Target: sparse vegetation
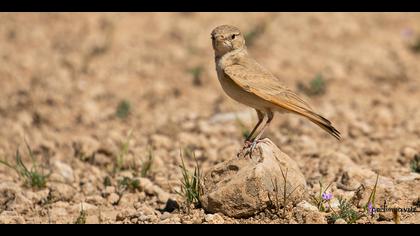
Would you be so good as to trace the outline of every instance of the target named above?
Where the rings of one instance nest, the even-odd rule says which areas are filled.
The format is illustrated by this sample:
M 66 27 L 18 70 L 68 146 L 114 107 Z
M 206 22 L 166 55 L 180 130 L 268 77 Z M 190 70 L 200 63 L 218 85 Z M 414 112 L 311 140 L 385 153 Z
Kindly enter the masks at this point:
M 116 162 L 114 168 L 114 173 L 115 173 L 123 169 L 124 161 L 125 163 L 125 158 L 127 155 L 129 151 L 129 144 L 132 137 L 133 130 L 128 131 L 128 135 L 125 141 L 123 141 L 121 145 L 118 153 L 116 157 Z
M 314 205 L 318 207 L 319 211 L 324 212 L 326 211 L 326 207 L 325 205 L 331 198 L 332 197 L 327 197 L 327 191 L 330 187 L 332 183 L 332 182 L 324 189 L 323 190 L 323 185 L 321 181 L 319 181 L 320 190 L 318 195 L 314 196 L 311 196 L 312 201 Z
M 410 45 L 410 48 L 412 52 L 417 54 L 420 53 L 420 37 L 417 37 L 414 42 Z
M 82 203 L 81 208 L 79 215 L 75 221 L 74 224 L 86 224 L 87 213 L 86 212 L 83 208 L 83 204 Z
M 122 119 L 126 119 L 129 115 L 131 112 L 131 105 L 129 101 L 127 100 L 123 100 L 121 101 L 120 101 L 116 109 L 116 113 L 115 113 L 118 118 Z
M 193 77 L 193 85 L 196 86 L 202 86 L 202 76 L 204 69 L 204 67 L 202 66 L 197 66 L 188 70 L 188 71 Z
M 283 180 L 283 189 L 282 193 L 280 193 L 280 190 L 279 190 L 277 178 L 273 179 L 272 178 L 272 183 L 274 196 L 273 200 L 269 192 L 268 196 L 272 206 L 274 206 L 275 209 L 277 214 L 279 213 L 281 209 L 283 209 L 282 213 L 280 217 L 285 218 L 286 216 L 287 207 L 290 202 L 289 201 L 290 197 L 295 191 L 299 186 L 297 186 L 289 192 L 288 191 L 287 178 L 288 170 L 287 168 L 285 172 L 284 173 L 282 168 L 280 168 Z M 282 194 L 282 200 L 278 199 L 280 194 L 281 194 Z
M 10 163 L 6 160 L 0 160 L 0 164 L 2 164 L 16 171 L 20 178 L 24 179 L 25 185 L 29 187 L 38 188 L 38 189 L 45 188 L 49 174 L 45 174 L 45 168 L 40 167 L 40 166 L 37 162 L 35 157 L 30 147 L 26 141 L 25 142 L 28 153 L 32 161 L 32 167 L 28 168 L 23 161 L 18 147 L 17 151 L 16 149 L 15 161 L 14 165 Z
M 323 95 L 326 91 L 327 84 L 322 74 L 317 74 L 314 79 L 311 80 L 308 85 L 306 85 L 300 82 L 298 84 L 298 89 L 300 90 L 309 96 L 316 96 Z
M 261 36 L 264 32 L 266 28 L 266 24 L 264 23 L 260 23 L 255 26 L 249 31 L 244 34 L 244 36 L 247 46 L 250 47 L 254 44 L 257 38 Z
M 349 224 L 357 223 L 355 222 L 363 216 L 363 215 L 353 209 L 353 205 L 351 204 L 345 199 L 341 197 L 338 197 L 339 204 L 338 209 L 339 207 L 339 212 L 335 212 L 331 207 L 331 210 L 333 210 L 333 214 L 326 218 L 328 222 L 331 223 L 335 222 L 336 220 L 340 218 L 344 220 Z
M 117 186 L 118 192 L 122 193 L 123 192 L 126 190 L 132 191 L 139 190 L 140 188 L 140 183 L 138 179 L 131 178 L 125 177 L 123 179 L 118 181 L 118 185 Z
M 148 156 L 147 155 L 147 160 L 143 161 L 141 165 L 141 173 L 140 171 L 141 177 L 147 177 L 149 174 L 150 170 L 152 166 L 153 160 L 153 153 L 151 149 L 149 149 Z
M 413 159 L 410 163 L 410 167 L 413 172 L 420 173 L 420 154 L 416 154 Z
M 375 202 L 377 186 L 379 178 L 379 174 L 377 174 L 376 180 L 373 188 L 371 192 L 367 202 L 364 207 L 364 210 L 368 212 L 370 214 L 374 214 L 373 209 L 375 206 Z
M 181 187 L 181 191 L 177 193 L 183 197 L 186 203 L 188 210 L 191 204 L 194 204 L 195 206 L 199 206 L 200 204 L 201 182 L 200 184 L 201 174 L 200 169 L 196 157 L 195 159 L 195 154 L 193 154 L 196 164 L 193 174 L 190 173 L 187 169 L 185 165 L 182 153 L 181 151 L 181 161 L 182 165 L 180 165 L 181 170 L 182 172 Z

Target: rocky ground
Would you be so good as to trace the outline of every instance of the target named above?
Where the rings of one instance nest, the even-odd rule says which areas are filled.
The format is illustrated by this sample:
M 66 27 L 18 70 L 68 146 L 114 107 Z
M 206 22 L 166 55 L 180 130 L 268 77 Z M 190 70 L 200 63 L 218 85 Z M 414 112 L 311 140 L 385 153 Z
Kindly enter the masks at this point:
M 0 15 L 0 153 L 0 157 L 12 166 L 0 165 L 0 223 L 354 223 L 420 223 L 420 213 L 383 213 L 367 214 L 364 208 L 372 192 L 376 188 L 375 206 L 380 207 L 385 199 L 388 207 L 420 207 L 420 78 L 420 14 L 374 13 L 271 13 L 196 13 L 32 14 L 15 13 Z M 339 142 L 308 121 L 293 115 L 277 115 L 266 136 L 296 163 L 307 183 L 303 201 L 282 205 L 275 204 L 253 216 L 234 218 L 221 213 L 210 213 L 199 206 L 189 206 L 180 193 L 182 180 L 181 153 L 187 170 L 192 171 L 196 165 L 195 156 L 203 174 L 218 164 L 236 157 L 246 133 L 257 120 L 254 111 L 235 102 L 224 94 L 216 77 L 209 32 L 219 24 L 234 24 L 246 33 L 250 53 L 290 87 L 307 100 L 315 110 L 332 121 L 343 136 Z M 312 196 L 319 200 L 321 181 L 324 188 L 331 183 L 326 193 L 332 193 L 332 199 L 318 206 Z M 17 150 L 27 171 L 20 165 L 15 169 Z M 346 199 L 350 205 L 339 204 L 339 197 Z M 32 150 L 32 159 L 24 141 Z

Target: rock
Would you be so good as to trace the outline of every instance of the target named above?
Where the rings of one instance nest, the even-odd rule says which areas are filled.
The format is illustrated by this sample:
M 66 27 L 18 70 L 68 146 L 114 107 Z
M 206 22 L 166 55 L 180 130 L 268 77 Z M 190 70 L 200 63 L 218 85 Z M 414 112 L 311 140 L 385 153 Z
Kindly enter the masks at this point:
M 120 199 L 119 195 L 115 193 L 111 193 L 108 197 L 107 199 L 108 203 L 112 204 L 113 205 L 117 203 L 118 203 L 119 199 Z
M 163 135 L 155 134 L 151 136 L 151 141 L 153 145 L 155 148 L 170 149 L 173 143 L 173 141 L 168 137 Z
M 344 219 L 340 218 L 338 219 L 333 223 L 336 224 L 347 224 L 347 223 Z
M 306 182 L 296 163 L 279 149 L 268 139 L 263 139 L 257 146 L 251 158 L 243 155 L 218 164 L 208 171 L 203 180 L 203 193 L 200 198 L 203 207 L 207 212 L 212 213 L 220 212 L 226 215 L 237 218 L 248 217 L 264 210 L 270 203 L 269 195 L 274 197 L 274 185 L 277 180 L 278 194 L 279 201 L 282 201 L 282 193 L 284 184 L 281 169 L 285 174 L 287 170 L 287 194 L 294 190 L 293 194 L 289 198 L 289 202 L 296 203 L 300 201 L 306 188 Z
M 98 195 L 92 195 L 94 196 L 90 196 L 86 197 L 86 202 L 90 204 L 96 205 L 96 206 L 100 205 L 104 205 L 106 202 L 106 200 L 102 197 Z
M 0 224 L 23 224 L 25 223 L 25 219 L 14 211 L 2 211 L 0 215 Z
M 76 190 L 72 187 L 66 184 L 60 183 L 48 183 L 50 190 L 50 196 L 52 201 L 71 201 L 73 197 L 76 193 Z
M 159 211 L 164 212 L 170 212 L 170 213 L 174 211 L 175 210 L 179 209 L 179 205 L 175 200 L 169 199 L 168 199 L 164 208 Z
M 295 218 L 297 218 L 298 219 L 300 223 L 315 224 L 326 224 L 327 222 L 325 218 L 325 213 L 319 211 L 317 207 L 316 207 L 304 200 L 297 204 L 295 209 L 294 212 Z
M 304 200 L 302 201 L 298 204 L 297 203 L 297 207 L 301 208 L 306 211 L 318 211 L 318 208 L 315 206 L 311 204 Z
M 406 157 L 411 160 L 418 152 L 413 148 L 406 146 L 408 147 L 404 147 L 401 151 L 400 153 L 405 157 Z
M 125 208 L 127 209 L 124 209 L 117 213 L 116 218 L 117 221 L 122 221 L 128 218 L 132 218 L 132 217 L 136 216 L 137 213 L 136 213 L 135 209 L 129 208 Z
M 74 173 L 72 168 L 68 165 L 60 161 L 55 161 L 54 163 L 54 167 L 57 173 L 64 178 L 64 180 L 68 183 L 70 183 L 74 181 Z
M 224 220 L 222 216 L 218 214 L 207 214 L 205 217 L 205 221 L 211 224 L 223 224 L 224 222 Z
M 156 195 L 161 203 L 165 203 L 170 198 L 170 194 L 166 192 L 158 186 L 154 184 L 147 178 L 137 178 L 138 181 L 139 179 L 140 187 L 141 189 L 148 194 L 152 195 Z
M 168 212 L 164 212 L 160 217 L 161 220 L 163 220 L 167 219 L 171 217 L 171 214 Z

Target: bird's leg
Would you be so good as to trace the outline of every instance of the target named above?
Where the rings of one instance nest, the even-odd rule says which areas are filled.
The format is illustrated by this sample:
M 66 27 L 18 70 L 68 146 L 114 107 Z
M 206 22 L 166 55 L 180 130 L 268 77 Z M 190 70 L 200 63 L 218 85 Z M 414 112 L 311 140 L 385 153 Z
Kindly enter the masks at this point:
M 251 132 L 247 137 L 245 141 L 245 143 L 244 148 L 245 148 L 252 144 L 252 142 L 250 141 L 253 135 L 258 128 L 262 122 L 264 118 L 264 113 L 260 112 L 262 111 L 256 110 L 258 117 L 258 121 L 257 123 Z
M 259 133 L 253 141 L 250 147 L 249 152 L 251 158 L 251 156 L 254 150 L 262 135 L 267 128 L 270 124 L 274 117 L 274 113 L 272 111 L 268 111 L 267 116 L 268 116 L 268 120 L 267 121 Z

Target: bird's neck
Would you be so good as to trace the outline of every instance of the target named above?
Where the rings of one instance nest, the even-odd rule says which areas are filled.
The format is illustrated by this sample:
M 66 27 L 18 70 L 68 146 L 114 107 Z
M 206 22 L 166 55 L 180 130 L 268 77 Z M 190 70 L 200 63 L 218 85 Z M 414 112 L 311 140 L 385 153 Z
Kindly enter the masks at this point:
M 238 56 L 239 55 L 247 55 L 247 50 L 245 47 L 243 48 L 236 49 L 226 53 L 222 54 L 215 53 L 215 59 L 216 63 L 219 63 L 219 61 L 224 60 L 224 61 L 229 60 Z

